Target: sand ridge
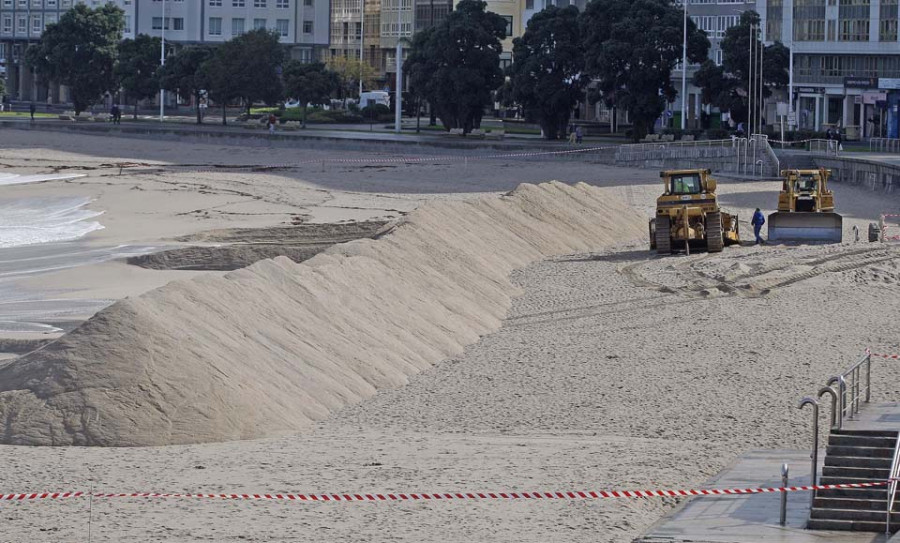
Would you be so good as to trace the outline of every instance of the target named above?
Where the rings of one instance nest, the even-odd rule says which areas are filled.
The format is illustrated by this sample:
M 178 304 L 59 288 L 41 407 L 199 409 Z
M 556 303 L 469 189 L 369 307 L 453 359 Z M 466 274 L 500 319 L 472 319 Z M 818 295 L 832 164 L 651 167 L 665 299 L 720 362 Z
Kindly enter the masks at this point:
M 519 290 L 508 280 L 511 271 L 549 256 L 596 249 L 623 239 L 635 239 L 644 232 L 640 216 L 603 190 L 583 184 L 570 186 L 555 182 L 521 186 L 505 196 L 425 204 L 377 240 L 362 240 L 339 245 L 299 265 L 286 258 L 266 260 L 222 276 L 201 276 L 189 281 L 176 281 L 144 295 L 115 303 L 66 336 L 0 368 L 0 416 L 5 421 L 4 444 L 137 446 L 247 439 L 293 433 L 345 406 L 374 395 L 379 389 L 401 387 L 409 377 L 462 350 L 498 327 Z

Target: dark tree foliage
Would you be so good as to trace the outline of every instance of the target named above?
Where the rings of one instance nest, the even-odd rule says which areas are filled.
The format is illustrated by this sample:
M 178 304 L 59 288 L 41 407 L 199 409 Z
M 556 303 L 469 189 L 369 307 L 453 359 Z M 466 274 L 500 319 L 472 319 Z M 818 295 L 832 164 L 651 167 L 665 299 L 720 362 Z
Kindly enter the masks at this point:
M 116 79 L 114 69 L 124 26 L 124 12 L 111 2 L 94 10 L 81 3 L 63 14 L 57 23 L 48 25 L 39 42 L 29 47 L 26 53 L 26 63 L 48 81 L 69 86 L 76 115 L 96 102 L 104 93 L 116 90 Z
M 201 67 L 214 56 L 214 49 L 206 46 L 189 46 L 181 49 L 166 59 L 166 63 L 162 70 L 160 79 L 163 88 L 177 92 L 183 100 L 193 99 L 197 106 L 197 124 L 202 123 L 201 111 L 199 107 L 202 91 L 208 88 L 209 83 L 205 77 L 205 72 Z
M 202 71 L 208 78 L 211 93 L 216 100 L 221 102 L 241 98 L 247 106 L 248 112 L 252 104 L 258 101 L 273 105 L 283 99 L 283 90 L 280 71 L 285 58 L 285 47 L 279 43 L 279 36 L 277 32 L 263 29 L 257 29 L 241 35 L 222 44 Z
M 503 74 L 500 67 L 501 40 L 505 38 L 506 21 L 500 16 L 486 10 L 486 3 L 479 0 L 461 0 L 454 10 L 441 24 L 416 34 L 413 39 L 412 49 L 404 65 L 404 69 L 409 75 L 410 86 L 413 93 L 429 101 L 446 129 L 461 128 L 466 133 L 479 126 L 484 107 L 491 103 L 493 93 L 503 82 Z
M 529 116 L 536 118 L 540 124 L 547 140 L 565 136 L 566 128 L 573 108 L 581 97 L 586 80 L 581 77 L 584 67 L 584 59 L 581 49 L 581 35 L 578 23 L 578 9 L 574 6 L 559 8 L 551 5 L 531 18 L 522 37 L 513 41 L 513 63 L 510 70 L 512 98 L 523 106 Z
M 284 68 L 283 75 L 285 92 L 287 96 L 298 100 L 303 108 L 302 125 L 305 129 L 308 104 L 319 105 L 327 103 L 331 97 L 341 86 L 341 80 L 338 74 L 326 68 L 325 64 L 319 63 L 306 64 L 293 60 L 288 62 Z
M 671 71 L 682 59 L 683 13 L 671 0 L 594 0 L 588 3 L 581 19 L 587 74 L 595 77 L 608 105 L 627 108 L 634 123 L 633 137 L 638 140 L 651 130 L 655 121 L 663 112 L 667 101 L 672 101 L 677 94 L 671 83 Z M 689 62 L 700 62 L 706 58 L 710 42 L 689 18 L 687 55 Z
M 135 39 L 126 39 L 119 44 L 118 62 L 115 67 L 115 73 L 121 87 L 133 101 L 134 109 L 134 118 L 137 118 L 137 107 L 140 100 L 152 98 L 159 92 L 160 86 L 159 74 L 160 62 L 161 39 L 142 34 Z
M 722 42 L 723 64 L 720 68 L 709 62 L 705 63 L 694 77 L 694 83 L 702 89 L 702 99 L 723 111 L 728 111 L 735 122 L 745 122 L 749 117 L 748 113 L 747 90 L 749 85 L 751 26 L 760 24 L 759 14 L 754 11 L 744 11 L 738 24 L 728 29 Z M 763 49 L 763 97 L 771 96 L 771 87 L 784 88 L 789 82 L 789 49 L 778 41 Z M 757 36 L 753 45 L 756 52 L 763 44 Z

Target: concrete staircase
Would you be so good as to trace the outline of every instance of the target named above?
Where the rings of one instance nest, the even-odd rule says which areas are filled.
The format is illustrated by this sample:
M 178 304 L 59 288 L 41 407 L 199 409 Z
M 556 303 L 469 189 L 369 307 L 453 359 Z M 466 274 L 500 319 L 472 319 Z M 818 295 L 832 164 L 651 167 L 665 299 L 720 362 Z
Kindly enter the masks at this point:
M 859 430 L 839 430 L 830 433 L 822 475 L 819 484 L 882 482 L 888 479 L 898 432 L 894 431 Z M 820 490 L 816 493 L 807 528 L 814 530 L 827 530 L 885 532 L 887 500 L 888 491 L 886 487 Z M 891 532 L 900 531 L 900 511 L 891 515 Z
M 780 165 L 781 169 L 818 169 L 813 156 L 808 152 L 795 150 L 781 150 L 777 148 L 772 148 L 780 161 Z

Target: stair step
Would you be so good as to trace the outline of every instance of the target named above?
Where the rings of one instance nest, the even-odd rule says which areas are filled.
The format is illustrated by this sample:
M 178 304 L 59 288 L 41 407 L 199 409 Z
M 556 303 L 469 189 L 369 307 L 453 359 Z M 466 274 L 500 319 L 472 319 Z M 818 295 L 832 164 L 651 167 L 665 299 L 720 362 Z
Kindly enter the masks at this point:
M 855 479 L 867 479 L 873 482 L 885 481 L 890 477 L 890 467 L 886 468 L 856 467 L 834 466 L 823 466 L 822 473 L 823 476 L 850 478 Z
M 887 489 L 884 487 L 874 487 L 870 488 L 852 488 L 830 489 L 820 490 L 816 491 L 817 498 L 840 498 L 857 499 L 886 500 L 887 496 Z
M 813 505 L 815 508 L 828 509 L 841 509 L 887 511 L 887 499 L 862 499 L 846 497 L 821 497 L 817 495 Z
M 836 477 L 834 476 L 822 476 L 819 480 L 820 485 L 850 484 L 867 483 L 881 482 L 865 478 Z M 884 486 L 877 486 L 871 488 L 879 488 L 885 491 L 886 485 Z
M 810 512 L 810 519 L 831 519 L 860 521 L 879 522 L 884 523 L 886 519 L 886 511 L 849 509 L 833 509 L 817 508 L 813 507 Z M 891 514 L 891 523 L 894 524 L 900 521 L 900 512 L 896 512 Z
M 826 455 L 845 456 L 867 457 L 892 458 L 894 452 L 893 448 L 869 447 L 839 446 L 828 445 L 826 449 Z
M 807 529 L 814 530 L 853 531 L 874 532 L 883 533 L 885 529 L 885 522 L 858 521 L 837 519 L 810 519 L 807 525 Z M 891 525 L 891 532 L 895 533 L 900 527 Z
M 892 462 L 892 458 L 872 457 L 848 456 L 843 456 L 827 455 L 825 459 L 825 466 L 840 467 L 870 468 L 881 469 L 890 469 Z
M 857 436 L 860 437 L 889 437 L 896 440 L 898 435 L 898 431 L 884 430 L 853 430 L 844 429 L 840 430 L 831 431 L 831 435 Z
M 861 446 L 881 448 L 894 448 L 896 444 L 896 436 L 885 437 L 881 436 L 836 434 L 832 433 L 829 437 L 828 444 L 835 446 Z

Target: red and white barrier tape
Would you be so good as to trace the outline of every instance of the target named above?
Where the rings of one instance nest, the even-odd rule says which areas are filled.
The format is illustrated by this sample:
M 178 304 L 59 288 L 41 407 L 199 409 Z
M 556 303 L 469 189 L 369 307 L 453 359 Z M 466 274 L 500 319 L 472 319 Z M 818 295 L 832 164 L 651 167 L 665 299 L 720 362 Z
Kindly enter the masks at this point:
M 236 500 L 272 500 L 325 502 L 338 501 L 361 502 L 413 501 L 466 500 L 495 500 L 540 499 L 573 500 L 626 498 L 676 497 L 758 494 L 851 488 L 868 488 L 888 485 L 888 481 L 882 482 L 832 484 L 828 485 L 756 488 L 670 490 L 590 491 L 544 492 L 410 493 L 364 494 L 203 494 L 181 493 L 112 493 L 90 492 L 36 493 L 0 494 L 0 501 L 26 501 L 54 499 L 92 497 L 97 498 L 180 498 Z
M 870 356 L 888 359 L 900 359 L 900 355 L 896 354 L 890 354 L 874 353 L 867 349 L 866 349 L 865 353 Z

